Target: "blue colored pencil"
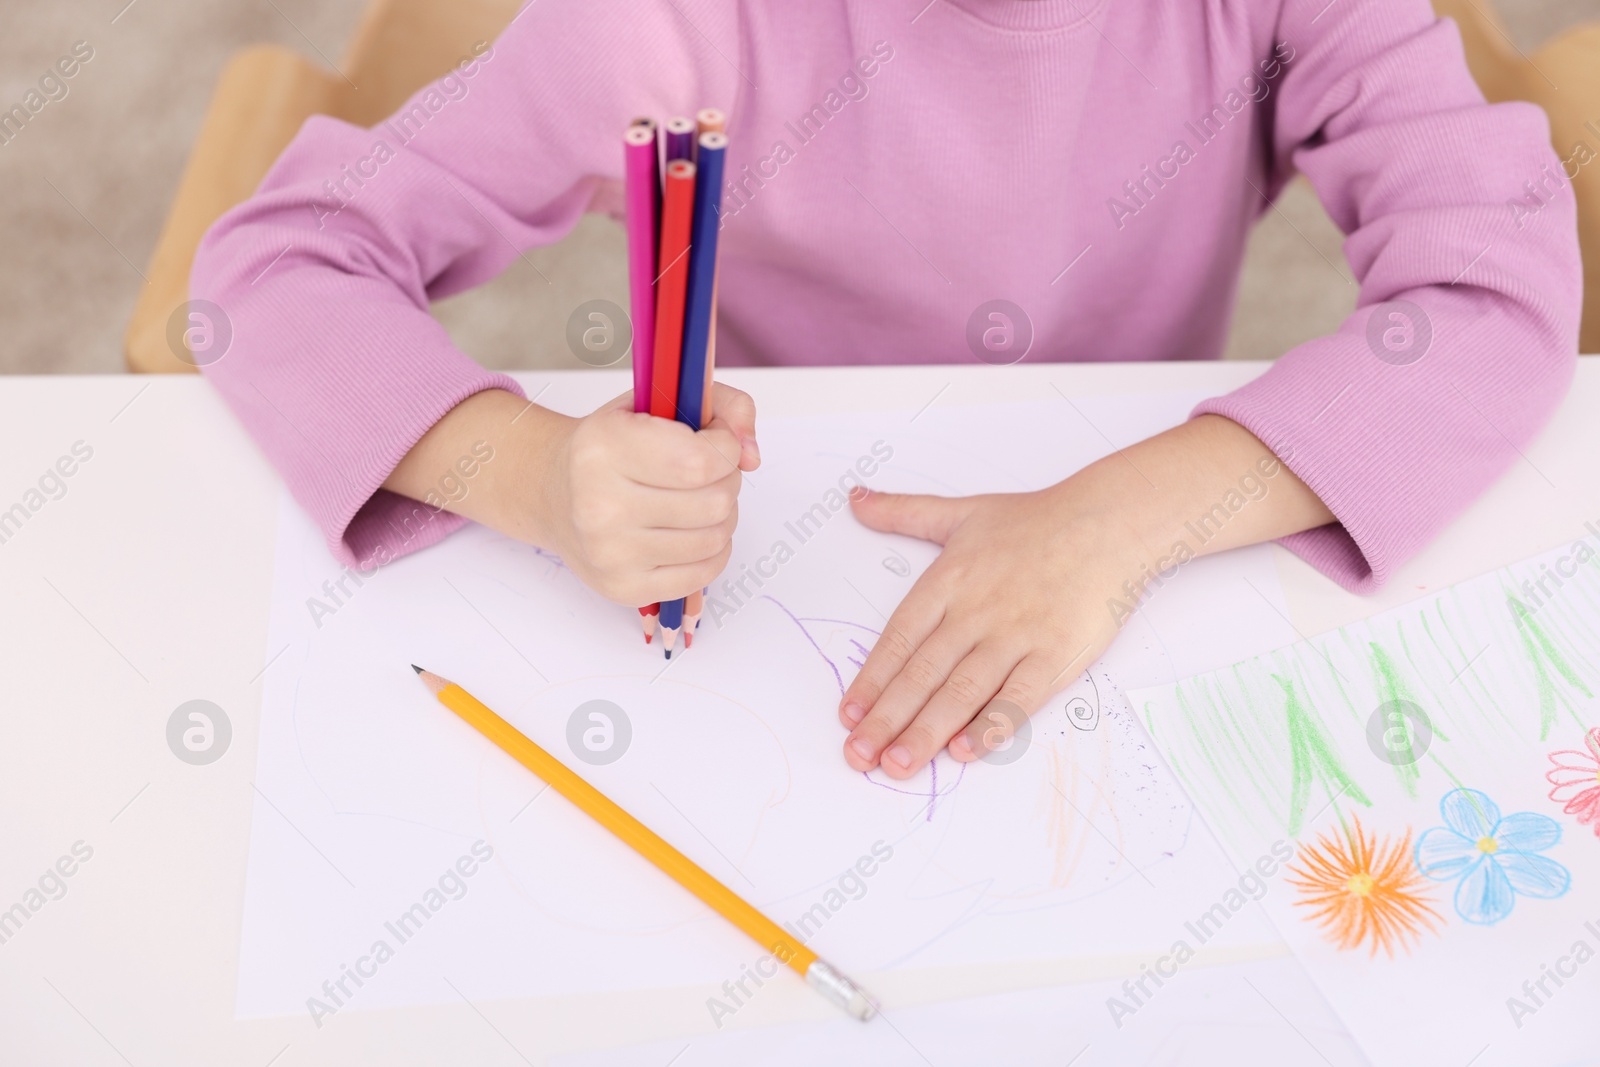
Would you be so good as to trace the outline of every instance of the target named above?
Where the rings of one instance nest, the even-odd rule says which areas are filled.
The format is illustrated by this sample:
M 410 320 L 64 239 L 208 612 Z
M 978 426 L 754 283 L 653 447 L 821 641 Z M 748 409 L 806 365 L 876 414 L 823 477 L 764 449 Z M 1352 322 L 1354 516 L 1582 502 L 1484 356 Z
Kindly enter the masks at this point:
M 707 132 L 697 137 L 695 197 L 690 243 L 688 288 L 685 296 L 684 329 L 679 371 L 676 418 L 696 431 L 704 427 L 708 349 L 714 312 L 717 243 L 727 136 L 719 132 Z M 661 603 L 659 622 L 665 657 L 671 659 L 672 647 L 683 624 L 685 600 Z
M 709 132 L 699 136 L 695 206 L 691 234 L 688 286 L 685 301 L 684 337 L 680 359 L 677 417 L 693 429 L 704 428 L 706 389 L 707 357 L 714 313 L 717 250 L 725 153 L 728 138 L 723 133 Z
M 662 126 L 664 162 L 669 165 L 676 160 L 693 161 L 693 141 L 696 128 L 695 122 L 687 117 L 675 116 L 667 120 Z M 669 604 L 653 605 L 656 621 L 664 638 L 663 648 L 666 658 L 670 659 L 675 637 L 682 624 L 682 600 L 675 609 Z M 681 332 L 677 339 L 681 346 Z M 658 210 L 657 216 L 658 220 L 662 217 Z M 675 397 L 675 385 L 674 392 L 669 398 Z M 667 265 L 662 264 L 663 272 Z

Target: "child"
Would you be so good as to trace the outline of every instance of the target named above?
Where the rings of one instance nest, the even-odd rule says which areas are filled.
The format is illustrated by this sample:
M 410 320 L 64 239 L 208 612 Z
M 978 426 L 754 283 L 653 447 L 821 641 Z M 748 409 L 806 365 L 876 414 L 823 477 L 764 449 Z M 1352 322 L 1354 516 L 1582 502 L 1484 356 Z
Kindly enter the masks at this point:
M 1465 68 L 1454 24 L 1435 20 L 1425 0 L 814 0 L 636 0 L 628 4 L 545 0 L 526 7 L 502 36 L 373 131 L 313 117 L 252 198 L 216 224 L 195 261 L 193 296 L 217 302 L 233 320 L 233 351 L 205 370 L 346 562 L 366 563 L 433 543 L 467 518 L 555 551 L 598 593 L 630 605 L 677 597 L 712 581 L 729 557 L 741 473 L 759 464 L 752 398 L 720 385 L 704 432 L 629 412 L 626 397 L 578 420 L 529 404 L 511 378 L 486 372 L 450 346 L 428 303 L 492 278 L 527 248 L 558 240 L 587 208 L 619 202 L 620 133 L 634 114 L 676 115 L 714 104 L 731 115 L 716 353 L 721 365 L 968 362 L 970 325 L 996 297 L 1025 309 L 1034 360 L 1211 360 L 1222 349 L 1246 232 L 1296 170 L 1307 175 L 1347 240 L 1362 307 L 1335 333 L 1295 348 L 1249 386 L 1199 405 L 1190 422 L 1111 456 L 1040 492 L 959 498 L 868 494 L 853 505 L 865 525 L 937 541 L 943 552 L 901 604 L 839 707 L 849 765 L 906 778 L 943 749 L 974 760 L 1105 648 L 1151 574 L 1203 553 L 1277 538 L 1350 590 L 1371 591 L 1512 463 L 1561 399 L 1573 369 L 1581 284 L 1573 207 L 1541 111 L 1528 104 L 1486 105 Z M 1272 485 L 1202 547 L 1186 544 L 1181 524 L 1225 500 L 1255 470 Z M 440 501 L 434 487 L 485 442 L 494 452 L 459 500 Z

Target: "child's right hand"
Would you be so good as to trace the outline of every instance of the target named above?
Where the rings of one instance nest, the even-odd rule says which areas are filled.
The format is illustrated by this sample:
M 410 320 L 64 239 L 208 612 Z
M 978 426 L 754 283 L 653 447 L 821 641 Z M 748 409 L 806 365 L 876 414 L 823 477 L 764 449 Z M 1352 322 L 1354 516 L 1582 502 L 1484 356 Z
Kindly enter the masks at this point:
M 486 390 L 470 396 L 448 412 L 416 443 L 384 483 L 385 488 L 420 501 L 438 498 L 441 475 L 460 481 L 454 472 L 469 454 L 481 461 L 462 490 L 441 503 L 445 508 L 510 536 L 554 551 L 581 580 L 608 599 L 633 607 L 684 597 L 712 582 L 729 558 L 743 471 L 753 471 L 759 464 L 753 400 L 739 389 L 714 384 L 710 423 L 698 433 L 677 422 L 632 412 L 631 391 L 581 419 L 560 415 L 503 390 Z
M 540 512 L 541 544 L 557 552 L 579 578 L 606 598 L 631 607 L 679 598 L 708 585 L 721 572 L 730 555 L 742 474 L 759 466 L 753 399 L 743 392 L 717 383 L 712 397 L 712 420 L 698 434 L 680 423 L 633 412 L 630 392 L 581 419 L 569 420 L 547 442 L 538 461 L 537 498 L 527 504 Z

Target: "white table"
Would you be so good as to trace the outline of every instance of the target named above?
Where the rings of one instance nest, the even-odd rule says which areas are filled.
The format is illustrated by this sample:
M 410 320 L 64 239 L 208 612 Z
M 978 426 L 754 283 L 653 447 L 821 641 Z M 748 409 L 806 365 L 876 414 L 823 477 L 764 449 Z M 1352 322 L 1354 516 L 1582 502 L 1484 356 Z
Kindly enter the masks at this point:
M 0 548 L 0 637 L 7 694 L 0 708 L 0 910 L 11 906 L 79 840 L 94 850 L 50 900 L 0 945 L 0 1061 L 9 1064 L 243 1064 L 524 1062 L 494 1030 L 534 1058 L 553 1052 L 550 1024 L 589 1017 L 616 1041 L 649 1033 L 674 1008 L 643 993 L 621 1014 L 585 999 L 494 1007 L 495 1027 L 467 1003 L 413 1010 L 347 1013 L 319 1032 L 304 1017 L 234 1022 L 232 1010 L 279 480 L 206 383 L 192 378 L 0 378 L 0 512 L 12 505 L 81 440 L 94 452 Z M 1318 633 L 1585 534 L 1585 522 L 1600 524 L 1600 358 L 1589 358 L 1556 418 L 1510 472 L 1376 598 L 1354 598 L 1281 549 L 1276 555 L 1297 628 Z M 1233 388 L 1265 369 L 1260 363 L 728 371 L 724 378 L 754 394 L 765 416 L 951 400 L 974 403 L 1050 398 L 1053 384 L 1069 394 Z M 204 768 L 181 764 L 167 747 L 164 728 L 174 707 L 195 697 L 215 701 L 230 715 L 235 735 L 225 758 Z M 623 371 L 523 374 L 531 394 L 552 381 L 541 402 L 572 413 L 588 409 L 628 387 Z

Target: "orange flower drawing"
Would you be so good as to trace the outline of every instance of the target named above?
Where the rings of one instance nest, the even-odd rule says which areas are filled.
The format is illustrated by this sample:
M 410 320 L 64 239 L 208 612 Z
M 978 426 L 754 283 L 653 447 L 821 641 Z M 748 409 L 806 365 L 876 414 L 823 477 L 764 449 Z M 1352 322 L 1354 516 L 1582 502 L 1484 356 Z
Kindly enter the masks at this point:
M 1364 833 L 1357 819 L 1349 836 L 1321 834 L 1315 844 L 1301 847 L 1296 863 L 1289 866 L 1287 882 L 1298 889 L 1300 898 L 1295 905 L 1312 909 L 1309 918 L 1320 926 L 1325 937 L 1343 951 L 1369 945 L 1372 957 L 1381 949 L 1392 959 L 1397 948 L 1409 952 L 1424 930 L 1433 931 L 1443 920 L 1423 891 L 1427 883 L 1414 866 L 1410 831 L 1400 842 L 1383 841 Z

